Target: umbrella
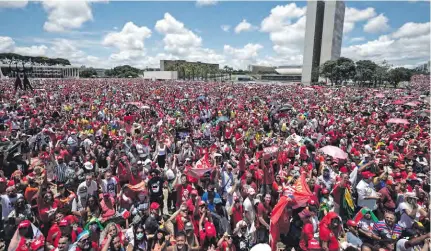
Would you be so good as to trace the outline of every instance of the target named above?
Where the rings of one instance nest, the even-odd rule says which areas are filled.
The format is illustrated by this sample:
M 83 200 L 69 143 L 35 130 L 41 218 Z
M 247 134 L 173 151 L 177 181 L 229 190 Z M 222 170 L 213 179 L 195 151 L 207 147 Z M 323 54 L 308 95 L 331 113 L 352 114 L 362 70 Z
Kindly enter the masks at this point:
M 389 123 L 400 124 L 409 124 L 409 123 L 406 119 L 396 118 L 392 118 L 387 121 L 388 125 Z
M 405 103 L 407 101 L 403 100 L 396 100 L 392 102 L 392 104 L 397 105 L 401 105 Z
M 219 117 L 216 121 L 216 123 L 222 122 L 226 122 L 229 121 L 229 118 L 225 116 L 223 116 Z
M 21 99 L 28 99 L 29 97 L 24 95 L 24 96 L 21 97 Z
M 146 105 L 144 105 L 140 108 L 143 109 L 150 109 L 150 107 Z
M 287 111 L 292 109 L 292 106 L 290 105 L 286 105 L 279 109 L 280 113 L 281 112 Z
M 341 149 L 335 146 L 325 146 L 325 147 L 318 149 L 321 151 L 325 154 L 337 159 L 347 159 L 347 153 L 346 153 Z
M 304 87 L 306 88 L 302 88 L 303 90 L 314 91 L 315 89 L 308 87 Z
M 407 102 L 409 103 L 404 104 L 408 106 L 413 106 L 414 107 L 418 105 L 414 102 Z
M 377 98 L 383 98 L 386 96 L 383 94 L 379 93 L 374 96 Z
M 200 96 L 196 99 L 200 100 L 204 100 L 206 97 L 203 95 Z

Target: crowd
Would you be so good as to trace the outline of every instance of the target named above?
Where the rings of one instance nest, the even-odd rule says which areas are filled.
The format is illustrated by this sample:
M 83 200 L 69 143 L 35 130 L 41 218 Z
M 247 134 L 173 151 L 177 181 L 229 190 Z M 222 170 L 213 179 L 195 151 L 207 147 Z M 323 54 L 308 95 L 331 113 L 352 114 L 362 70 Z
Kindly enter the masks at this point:
M 340 250 L 383 251 L 429 250 L 430 232 L 430 182 L 429 177 L 430 139 L 429 81 L 429 77 L 416 77 L 411 86 L 404 89 L 381 89 L 265 84 L 241 84 L 170 81 L 162 82 L 130 79 L 58 80 L 41 80 L 33 82 L 34 91 L 14 91 L 13 80 L 1 80 L 0 127 L 0 197 L 1 201 L 0 250 L 63 251 L 153 250 L 157 251 L 214 250 L 224 251 L 273 250 L 336 251 Z

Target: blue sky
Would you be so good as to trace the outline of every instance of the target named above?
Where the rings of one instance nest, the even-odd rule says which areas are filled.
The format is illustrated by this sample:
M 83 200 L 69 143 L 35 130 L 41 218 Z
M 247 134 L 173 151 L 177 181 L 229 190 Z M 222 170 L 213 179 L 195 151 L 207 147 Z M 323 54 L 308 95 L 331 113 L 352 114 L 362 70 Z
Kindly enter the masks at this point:
M 219 2 L 212 0 L 203 0 L 196 2 L 120 2 L 100 1 L 50 1 L 30 2 L 24 1 L 0 2 L 0 52 L 15 52 L 21 54 L 68 58 L 73 64 L 108 68 L 116 65 L 129 64 L 142 68 L 147 67 L 157 67 L 160 59 L 181 59 L 219 63 L 237 68 L 246 68 L 248 64 L 277 65 L 301 65 L 302 59 L 306 8 L 307 2 Z M 374 2 L 366 1 L 347 1 L 344 28 L 342 55 L 355 59 L 370 59 L 379 62 L 385 59 L 395 66 L 406 66 L 411 67 L 428 61 L 430 56 L 430 3 L 421 1 Z

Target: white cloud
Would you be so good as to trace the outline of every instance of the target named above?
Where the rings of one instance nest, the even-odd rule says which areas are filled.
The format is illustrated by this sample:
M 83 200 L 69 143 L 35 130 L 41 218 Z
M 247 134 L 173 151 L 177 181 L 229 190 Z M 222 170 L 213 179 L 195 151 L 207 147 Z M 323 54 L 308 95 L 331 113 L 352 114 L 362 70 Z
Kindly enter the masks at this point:
M 27 0 L 15 0 L 11 1 L 0 1 L 0 9 L 3 8 L 23 8 L 27 6 L 28 2 Z
M 355 38 L 351 38 L 350 41 L 351 42 L 361 42 L 366 40 L 365 37 L 353 37 Z
M 284 6 L 277 6 L 271 10 L 271 14 L 261 22 L 261 31 L 269 33 L 270 39 L 273 43 L 273 49 L 277 54 L 283 58 L 282 61 L 277 61 L 278 64 L 302 64 L 302 60 L 297 62 L 302 56 L 304 38 L 305 34 L 306 15 L 306 7 L 301 8 L 297 7 L 295 3 L 291 3 Z M 264 60 L 266 61 L 270 60 L 270 56 Z
M 364 31 L 368 33 L 379 33 L 386 32 L 390 28 L 388 24 L 389 19 L 383 14 L 381 14 L 379 15 L 368 20 L 368 21 L 364 26 Z
M 44 24 L 44 30 L 50 32 L 63 32 L 68 30 L 80 28 L 85 22 L 93 20 L 93 18 L 91 6 L 91 2 L 105 2 L 103 1 L 91 1 L 87 0 L 73 1 L 62 1 L 46 0 L 42 2 L 43 7 L 48 14 L 47 20 Z
M 163 41 L 165 45 L 164 48 L 166 51 L 175 55 L 186 55 L 192 52 L 196 47 L 200 47 L 202 43 L 202 38 L 193 33 L 190 29 L 185 28 L 184 24 L 176 20 L 173 16 L 168 13 L 165 13 L 164 18 L 156 22 L 155 29 L 160 33 L 165 35 Z
M 419 23 L 410 22 L 406 23 L 402 26 L 395 32 L 391 35 L 395 38 L 408 37 L 414 37 L 419 35 L 428 34 L 430 33 L 430 22 L 424 23 Z
M 290 25 L 291 20 L 297 18 L 304 16 L 306 12 L 306 7 L 302 8 L 297 7 L 295 3 L 291 3 L 284 6 L 277 6 L 271 10 L 270 15 L 263 20 L 261 24 L 261 31 L 265 32 L 269 32 L 280 31 L 284 29 L 284 27 Z
M 221 29 L 225 32 L 229 32 L 229 31 L 231 27 L 230 25 L 221 25 Z
M 9 37 L 6 37 L 0 36 L 0 52 L 13 52 L 13 51 L 15 47 L 15 43 L 13 39 Z
M 262 49 L 263 47 L 262 45 L 258 44 L 254 44 L 248 43 L 242 48 L 234 48 L 229 45 L 224 45 L 224 51 L 225 53 L 234 57 L 238 59 L 245 60 L 247 60 L 258 57 L 258 51 Z
M 45 55 L 48 48 L 47 46 L 43 45 L 33 45 L 29 47 L 20 47 L 16 46 L 15 42 L 12 38 L 8 37 L 0 37 L 0 52 L 9 53 L 15 53 L 28 56 L 41 56 Z
M 350 32 L 354 29 L 355 24 L 352 22 L 344 22 L 343 27 L 343 34 L 346 34 Z
M 243 19 L 235 28 L 235 30 L 234 28 L 235 33 L 239 34 L 239 33 L 247 31 L 251 31 L 256 28 L 255 27 L 249 23 L 248 23 L 246 19 Z
M 382 60 L 386 60 L 390 63 L 396 65 L 414 65 L 420 62 L 429 60 L 430 54 L 430 34 L 429 29 L 422 29 L 422 32 L 409 32 L 408 27 L 422 27 L 426 25 L 426 23 L 417 23 L 412 26 L 412 24 L 406 23 L 394 33 L 380 36 L 378 39 L 355 45 L 342 48 L 342 56 L 348 57 L 355 60 L 368 59 L 377 62 L 381 62 Z
M 370 8 L 362 9 L 362 10 L 354 8 L 346 7 L 345 14 L 343 30 L 344 33 L 348 33 L 352 31 L 354 29 L 356 21 L 357 22 L 362 22 L 367 20 L 377 15 L 374 9 L 375 8 Z
M 14 51 L 15 53 L 23 55 L 32 56 L 42 56 L 46 55 L 46 54 L 48 47 L 44 45 L 39 45 L 41 46 L 32 45 L 34 46 L 26 47 L 16 47 Z
M 103 45 L 108 46 L 112 46 L 117 48 L 122 51 L 139 50 L 144 50 L 145 46 L 144 45 L 144 41 L 151 36 L 151 30 L 144 26 L 140 27 L 136 26 L 133 22 L 127 22 L 123 28 L 120 32 L 111 32 L 106 35 L 103 41 Z
M 196 3 L 197 6 L 201 7 L 203 6 L 216 5 L 218 1 L 216 0 L 197 0 Z

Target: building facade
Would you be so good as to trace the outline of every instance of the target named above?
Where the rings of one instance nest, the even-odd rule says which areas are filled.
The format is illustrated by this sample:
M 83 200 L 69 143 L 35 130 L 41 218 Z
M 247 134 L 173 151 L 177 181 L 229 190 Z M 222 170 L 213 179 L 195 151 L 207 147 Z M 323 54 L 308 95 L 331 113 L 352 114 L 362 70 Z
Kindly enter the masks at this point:
M 30 67 L 26 66 L 26 73 L 29 78 L 79 78 L 79 67 L 69 66 L 45 66 L 39 65 L 37 66 L 33 65 L 29 71 Z M 0 70 L 2 73 L 3 77 L 8 77 L 15 78 L 17 73 L 13 71 L 15 67 L 12 67 L 12 72 L 8 64 L 0 64 Z M 24 73 L 19 73 L 22 78 Z M 22 69 L 22 67 L 18 67 L 18 69 Z
M 277 67 L 265 66 L 253 65 L 249 65 L 248 67 L 248 71 L 249 71 L 253 74 L 258 74 L 271 73 L 275 73 L 275 68 Z
M 308 1 L 307 5 L 306 32 L 305 30 L 304 50 L 302 76 L 302 82 L 305 84 L 309 84 L 313 82 L 317 82 L 319 78 L 319 66 L 330 60 L 334 60 L 340 57 L 343 32 L 343 28 L 345 9 L 345 3 L 342 1 Z

